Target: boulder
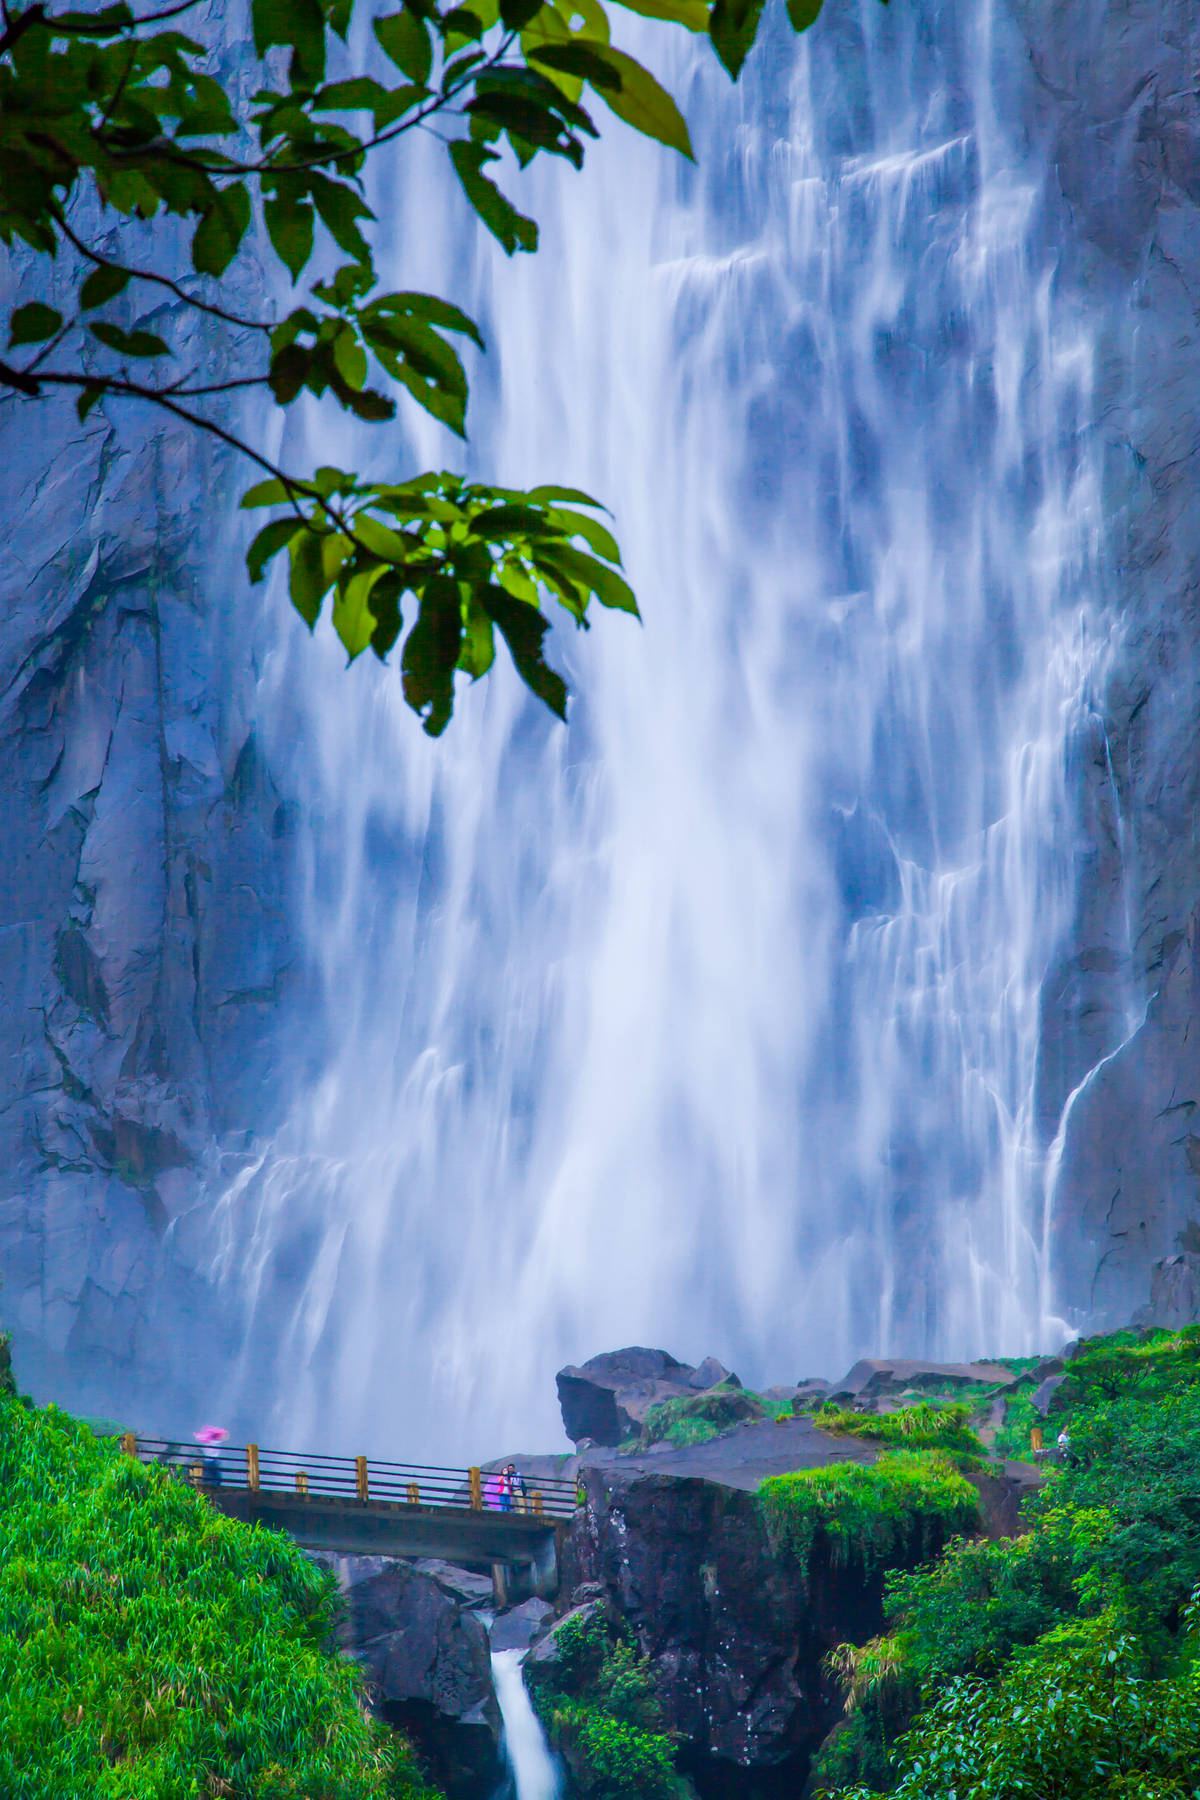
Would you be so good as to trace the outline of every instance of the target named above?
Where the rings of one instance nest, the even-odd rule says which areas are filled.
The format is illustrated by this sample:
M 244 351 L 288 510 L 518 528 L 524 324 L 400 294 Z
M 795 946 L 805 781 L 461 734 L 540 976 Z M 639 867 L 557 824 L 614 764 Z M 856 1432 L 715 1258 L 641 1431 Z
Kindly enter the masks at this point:
M 501 1721 L 491 1677 L 490 1652 L 486 1629 L 472 1608 L 478 1600 L 474 1585 L 482 1579 L 490 1597 L 491 1582 L 430 1558 L 423 1570 L 406 1561 L 384 1557 L 317 1557 L 337 1574 L 347 1605 L 337 1634 L 342 1651 L 363 1668 L 373 1709 L 410 1738 L 439 1789 L 451 1800 L 474 1800 L 479 1793 L 493 1791 L 504 1777 L 499 1749 Z
M 937 1363 L 916 1359 L 893 1358 L 889 1359 L 860 1359 L 842 1380 L 832 1385 L 828 1398 L 837 1402 L 868 1401 L 898 1394 L 907 1389 L 930 1393 L 968 1388 L 973 1385 L 1006 1384 L 1012 1379 L 1014 1370 L 1000 1363 Z
M 1065 1372 L 1048 1375 L 1037 1387 L 1031 1397 L 1031 1403 L 1035 1411 L 1044 1419 L 1051 1411 L 1055 1394 L 1065 1379 Z
M 719 1385 L 740 1387 L 740 1382 L 713 1357 L 694 1367 L 681 1363 L 667 1352 L 639 1346 L 595 1356 L 580 1366 L 566 1366 L 555 1376 L 565 1432 L 577 1444 L 589 1439 L 593 1445 L 614 1446 L 637 1433 L 650 1407 L 665 1400 L 693 1395 Z
M 550 1603 L 537 1597 L 533 1597 L 499 1615 L 492 1624 L 489 1635 L 490 1650 L 493 1654 L 507 1650 L 527 1650 L 544 1629 L 554 1610 Z

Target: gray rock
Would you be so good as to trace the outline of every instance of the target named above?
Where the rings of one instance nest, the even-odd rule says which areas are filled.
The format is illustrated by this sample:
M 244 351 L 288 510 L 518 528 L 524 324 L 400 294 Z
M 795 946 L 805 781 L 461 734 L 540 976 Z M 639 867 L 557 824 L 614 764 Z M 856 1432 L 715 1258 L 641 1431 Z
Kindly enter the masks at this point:
M 553 1617 L 553 1605 L 534 1596 L 500 1615 L 493 1621 L 489 1633 L 490 1648 L 493 1653 L 511 1649 L 527 1650 L 543 1630 L 547 1621 Z
M 1032 1407 L 1044 1418 L 1050 1413 L 1055 1393 L 1065 1379 L 1065 1373 L 1051 1374 L 1038 1385 L 1031 1398 Z
M 690 1396 L 724 1382 L 740 1388 L 741 1383 L 714 1358 L 707 1358 L 697 1369 L 682 1363 L 665 1351 L 634 1347 L 593 1357 L 580 1367 L 569 1366 L 559 1371 L 556 1380 L 565 1431 L 578 1445 L 586 1438 L 596 1445 L 615 1446 L 638 1430 L 650 1407 L 665 1400 Z
M 1155 1263 L 1151 1271 L 1149 1303 L 1135 1314 L 1133 1324 L 1139 1327 L 1161 1327 L 1174 1330 L 1200 1321 L 1200 1255 L 1193 1251 L 1185 1251 Z

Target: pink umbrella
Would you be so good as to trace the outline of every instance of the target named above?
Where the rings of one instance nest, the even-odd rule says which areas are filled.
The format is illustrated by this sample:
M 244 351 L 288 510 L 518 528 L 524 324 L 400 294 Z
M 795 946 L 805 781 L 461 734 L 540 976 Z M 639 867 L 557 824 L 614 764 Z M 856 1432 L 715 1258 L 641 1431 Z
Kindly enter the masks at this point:
M 213 1426 L 206 1426 L 193 1433 L 194 1439 L 199 1443 L 206 1446 L 219 1444 L 227 1439 L 229 1434 L 226 1429 Z

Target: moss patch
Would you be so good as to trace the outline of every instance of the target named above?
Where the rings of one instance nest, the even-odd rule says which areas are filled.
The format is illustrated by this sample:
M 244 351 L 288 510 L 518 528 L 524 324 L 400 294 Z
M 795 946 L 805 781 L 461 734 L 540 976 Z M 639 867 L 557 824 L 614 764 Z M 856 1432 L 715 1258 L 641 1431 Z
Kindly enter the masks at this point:
M 813 1421 L 820 1429 L 838 1435 L 850 1435 L 900 1448 L 943 1450 L 957 1461 L 977 1464 L 983 1457 L 983 1445 L 968 1425 L 969 1409 L 962 1401 L 939 1405 L 921 1402 L 884 1414 L 860 1414 L 828 1402 L 813 1413 Z

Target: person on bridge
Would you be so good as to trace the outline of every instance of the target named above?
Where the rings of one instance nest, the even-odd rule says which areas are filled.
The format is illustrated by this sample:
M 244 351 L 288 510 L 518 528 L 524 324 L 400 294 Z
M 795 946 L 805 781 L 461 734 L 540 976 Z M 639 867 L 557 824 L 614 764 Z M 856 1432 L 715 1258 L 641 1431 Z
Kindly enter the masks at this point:
M 501 1508 L 506 1511 L 517 1510 L 524 1510 L 524 1502 L 526 1490 L 523 1478 L 517 1471 L 515 1464 L 510 1462 L 503 1471 L 501 1490 Z

